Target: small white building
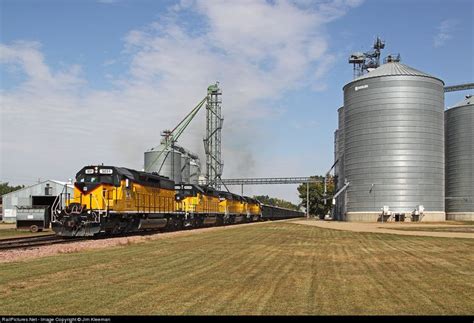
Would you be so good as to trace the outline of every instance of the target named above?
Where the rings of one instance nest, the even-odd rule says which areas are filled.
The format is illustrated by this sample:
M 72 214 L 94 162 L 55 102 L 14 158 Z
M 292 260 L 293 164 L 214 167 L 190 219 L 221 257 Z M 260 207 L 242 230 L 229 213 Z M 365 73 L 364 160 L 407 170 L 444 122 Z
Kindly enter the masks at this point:
M 3 205 L 2 216 L 2 220 L 7 223 L 16 223 L 16 217 L 17 207 L 49 206 L 49 212 L 51 212 L 51 207 L 58 196 L 63 192 L 63 199 L 66 198 L 65 193 L 70 194 L 68 197 L 73 197 L 73 185 L 69 183 L 52 180 L 47 180 L 3 195 L 2 198 Z

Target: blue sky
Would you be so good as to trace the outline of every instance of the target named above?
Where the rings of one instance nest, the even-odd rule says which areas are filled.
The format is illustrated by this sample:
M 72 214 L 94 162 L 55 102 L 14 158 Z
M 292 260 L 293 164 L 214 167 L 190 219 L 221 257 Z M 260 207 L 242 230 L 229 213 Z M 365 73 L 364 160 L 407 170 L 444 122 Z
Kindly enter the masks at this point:
M 375 37 L 379 35 L 387 42 L 382 56 L 400 52 L 403 63 L 443 79 L 447 85 L 474 81 L 473 21 L 474 5 L 472 1 L 372 1 L 350 0 L 318 1 L 303 0 L 291 1 L 133 1 L 119 0 L 53 1 L 1 0 L 0 62 L 1 84 L 1 157 L 0 180 L 28 184 L 39 178 L 68 179 L 85 164 L 100 162 L 142 168 L 144 150 L 158 143 L 160 130 L 171 127 L 204 96 L 207 85 L 219 79 L 223 90 L 225 177 L 305 176 L 324 173 L 333 162 L 333 135 L 337 122 L 336 110 L 343 102 L 342 87 L 352 79 L 352 70 L 346 59 L 351 52 L 369 50 Z M 201 116 L 184 136 L 181 143 L 202 155 L 203 120 Z M 249 194 L 270 194 L 297 202 L 294 186 L 263 186 L 246 189 Z M 470 92 L 455 92 L 446 95 L 446 105 L 453 105 Z

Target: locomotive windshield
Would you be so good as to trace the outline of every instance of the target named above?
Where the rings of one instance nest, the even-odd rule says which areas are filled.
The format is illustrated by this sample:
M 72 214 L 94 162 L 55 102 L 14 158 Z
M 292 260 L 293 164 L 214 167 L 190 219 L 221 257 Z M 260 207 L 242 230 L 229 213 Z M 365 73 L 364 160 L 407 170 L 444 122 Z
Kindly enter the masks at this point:
M 79 174 L 76 180 L 79 183 L 100 183 L 118 185 L 120 184 L 119 176 L 117 174 L 115 175 L 93 175 Z
M 175 188 L 176 191 L 179 191 L 179 194 L 183 197 L 189 197 L 193 196 L 193 197 L 197 196 L 198 190 L 195 186 L 191 185 L 184 185 L 180 184 L 182 185 L 176 185 Z M 202 194 L 202 191 L 201 192 Z

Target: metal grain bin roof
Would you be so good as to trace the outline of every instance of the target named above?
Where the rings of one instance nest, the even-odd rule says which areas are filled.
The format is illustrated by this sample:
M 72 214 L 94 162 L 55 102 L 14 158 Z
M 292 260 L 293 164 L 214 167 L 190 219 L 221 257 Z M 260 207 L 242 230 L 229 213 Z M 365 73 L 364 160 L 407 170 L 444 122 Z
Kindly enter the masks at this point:
M 368 73 L 361 76 L 355 79 L 351 82 L 347 84 L 344 88 L 351 84 L 351 83 L 365 79 L 387 76 L 417 76 L 433 78 L 440 80 L 444 85 L 443 81 L 435 77 L 398 62 L 390 62 L 385 64 L 384 64 Z
M 467 106 L 470 105 L 474 105 L 474 99 L 473 95 L 468 95 L 460 102 L 459 102 L 453 106 L 448 109 L 450 109 L 454 108 Z

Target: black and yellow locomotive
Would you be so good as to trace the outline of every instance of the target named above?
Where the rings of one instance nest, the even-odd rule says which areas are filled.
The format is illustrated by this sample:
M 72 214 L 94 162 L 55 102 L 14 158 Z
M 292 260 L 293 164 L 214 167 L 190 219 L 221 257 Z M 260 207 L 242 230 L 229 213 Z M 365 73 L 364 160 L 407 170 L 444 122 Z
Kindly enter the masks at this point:
M 174 182 L 164 177 L 153 174 L 138 171 L 126 168 L 109 166 L 87 166 L 77 173 L 74 185 L 74 194 L 72 198 L 65 197 L 65 204 L 53 209 L 52 229 L 59 235 L 66 236 L 93 236 L 100 232 L 113 233 L 120 233 L 148 229 L 159 228 L 175 224 L 171 215 L 175 212 L 175 197 Z
M 100 233 L 115 234 L 153 229 L 173 229 L 190 228 L 214 225 L 222 225 L 258 221 L 262 219 L 272 219 L 273 214 L 278 214 L 278 219 L 304 216 L 302 212 L 289 210 L 285 213 L 273 211 L 271 206 L 264 206 L 253 198 L 238 195 L 228 192 L 218 191 L 210 187 L 184 183 L 177 184 L 165 177 L 152 173 L 143 172 L 121 167 L 99 165 L 101 166 L 86 166 L 77 173 L 72 197 L 59 196 L 53 208 L 52 227 L 57 235 L 73 237 L 78 236 L 93 236 Z

